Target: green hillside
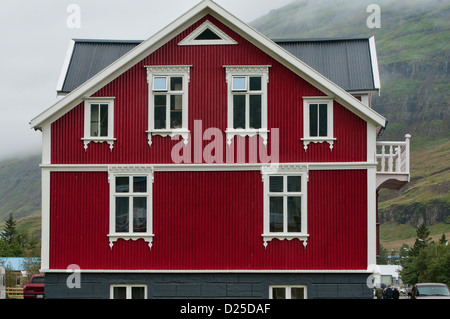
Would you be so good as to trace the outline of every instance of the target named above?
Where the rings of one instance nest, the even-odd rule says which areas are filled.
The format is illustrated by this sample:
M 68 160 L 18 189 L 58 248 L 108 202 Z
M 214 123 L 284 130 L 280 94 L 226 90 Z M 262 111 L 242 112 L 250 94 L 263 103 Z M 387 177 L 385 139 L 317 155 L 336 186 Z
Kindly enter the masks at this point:
M 19 230 L 24 229 L 36 238 L 40 236 L 41 198 L 41 175 L 39 166 L 40 160 L 39 155 L 25 157 L 7 160 L 0 162 L 0 229 L 3 229 L 4 221 L 9 218 L 9 214 L 12 213 L 14 218 L 17 222 L 17 226 Z

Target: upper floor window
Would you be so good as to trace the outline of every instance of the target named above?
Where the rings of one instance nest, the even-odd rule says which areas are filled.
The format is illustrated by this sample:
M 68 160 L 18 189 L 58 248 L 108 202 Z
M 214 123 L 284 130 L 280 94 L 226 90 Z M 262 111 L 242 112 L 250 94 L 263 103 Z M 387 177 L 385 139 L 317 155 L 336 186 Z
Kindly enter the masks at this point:
M 140 172 L 136 172 L 129 174 L 124 170 L 117 171 L 111 170 L 110 175 L 110 226 L 109 237 L 111 249 L 114 242 L 121 238 L 127 240 L 131 239 L 135 240 L 140 239 L 146 240 L 151 248 L 153 239 L 152 214 L 152 174 L 144 169 Z
M 307 150 L 309 143 L 321 143 L 325 142 L 329 143 L 330 149 L 332 149 L 335 140 L 333 130 L 333 100 L 321 97 L 316 98 L 304 98 L 303 111 L 303 116 L 304 120 L 303 127 L 303 138 L 301 139 L 303 142 L 305 151 Z
M 92 98 L 84 102 L 85 110 L 84 137 L 82 139 L 86 151 L 90 142 L 100 143 L 107 142 L 112 150 L 115 139 L 114 136 L 114 98 Z
M 190 70 L 190 66 L 147 66 L 147 78 L 149 86 L 149 109 L 148 142 L 150 146 L 152 142 L 151 137 L 153 135 L 170 136 L 181 135 L 187 144 L 189 134 L 188 125 L 188 87 Z
M 266 144 L 268 131 L 267 126 L 267 92 L 268 74 L 269 66 L 225 66 L 228 86 L 228 97 L 227 128 L 226 132 L 228 145 L 235 135 L 246 136 L 260 135 L 263 139 L 264 144 Z

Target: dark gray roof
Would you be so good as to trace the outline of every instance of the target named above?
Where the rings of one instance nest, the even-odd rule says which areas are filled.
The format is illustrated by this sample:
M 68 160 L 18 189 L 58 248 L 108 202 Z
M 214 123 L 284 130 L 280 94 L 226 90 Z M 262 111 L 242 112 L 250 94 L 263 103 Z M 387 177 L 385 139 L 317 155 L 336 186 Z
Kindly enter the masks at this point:
M 321 39 L 273 40 L 280 46 L 345 90 L 350 91 L 369 91 L 378 90 L 374 81 L 374 69 L 372 65 L 369 38 L 358 38 L 356 39 Z M 143 41 L 97 40 L 91 40 L 75 39 L 70 58 L 63 72 L 57 93 L 69 93 L 83 83 L 102 70 L 142 42 Z
M 368 38 L 355 38 L 353 39 L 310 39 L 288 40 L 273 40 L 277 44 L 317 71 L 342 88 L 347 91 L 369 91 L 378 90 L 374 78 L 374 70 L 372 63 L 370 43 Z
M 80 85 L 114 62 L 142 42 L 142 41 L 101 40 L 96 40 L 74 39 L 73 51 L 72 49 L 70 60 L 67 66 L 67 71 L 63 70 L 65 73 L 61 87 L 58 88 L 58 93 L 68 93 L 75 89 Z

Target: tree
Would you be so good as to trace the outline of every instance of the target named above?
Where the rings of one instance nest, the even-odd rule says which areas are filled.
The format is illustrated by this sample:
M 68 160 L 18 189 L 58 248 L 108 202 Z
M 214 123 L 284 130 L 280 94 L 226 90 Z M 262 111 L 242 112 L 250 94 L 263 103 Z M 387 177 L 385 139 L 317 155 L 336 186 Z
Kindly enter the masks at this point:
M 40 249 L 39 244 L 36 239 L 31 238 L 28 233 L 20 232 L 16 229 L 16 222 L 11 213 L 9 219 L 5 223 L 3 231 L 0 236 L 0 257 L 36 257 L 40 255 Z
M 13 217 L 11 212 L 9 218 L 5 223 L 5 224 L 3 232 L 0 237 L 5 241 L 10 244 L 16 239 L 17 239 L 18 233 L 16 229 L 16 222 Z
M 445 234 L 442 234 L 441 239 L 440 237 L 439 243 L 442 244 L 447 245 L 448 242 L 447 241 Z
M 403 268 L 400 273 L 403 282 L 413 284 L 420 282 L 438 282 L 450 285 L 450 247 L 442 242 L 436 243 L 429 238 L 430 233 L 425 225 L 423 224 L 416 230 L 417 238 L 414 247 L 410 249 L 407 258 L 404 259 Z
M 431 239 L 431 237 L 429 237 L 430 233 L 425 223 L 423 223 L 416 229 L 416 233 L 417 237 L 415 241 L 414 247 L 410 250 L 410 254 L 415 255 L 417 255 L 420 251 L 422 249 L 426 247 L 428 243 Z

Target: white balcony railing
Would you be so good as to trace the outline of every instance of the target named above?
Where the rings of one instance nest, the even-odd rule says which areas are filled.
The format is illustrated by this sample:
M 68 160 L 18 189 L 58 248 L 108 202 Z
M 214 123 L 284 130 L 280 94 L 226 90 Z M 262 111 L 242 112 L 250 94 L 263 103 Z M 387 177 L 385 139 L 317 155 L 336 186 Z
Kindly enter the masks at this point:
M 411 135 L 407 134 L 405 137 L 405 141 L 399 142 L 377 142 L 376 144 L 377 148 L 376 157 L 378 163 L 377 170 L 377 187 L 380 188 L 380 186 L 387 188 L 399 189 L 400 188 L 409 181 L 410 169 L 410 141 Z

